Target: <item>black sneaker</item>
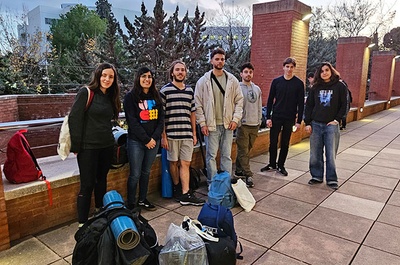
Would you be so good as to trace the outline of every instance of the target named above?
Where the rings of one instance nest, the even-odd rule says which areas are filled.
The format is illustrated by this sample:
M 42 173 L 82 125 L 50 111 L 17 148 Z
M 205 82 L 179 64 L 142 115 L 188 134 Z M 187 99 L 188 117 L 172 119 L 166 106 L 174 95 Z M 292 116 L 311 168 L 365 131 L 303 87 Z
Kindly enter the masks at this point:
M 277 172 L 278 172 L 284 176 L 288 176 L 288 173 L 284 167 L 282 166 L 283 167 L 279 167 L 277 168 Z
M 262 168 L 261 167 L 261 172 L 267 171 L 276 170 L 276 165 L 274 165 L 268 164 L 268 165 Z
M 254 187 L 253 178 L 251 176 L 247 176 L 246 179 L 246 186 L 249 187 Z
M 338 188 L 338 184 L 336 183 L 331 183 L 327 184 L 327 186 L 334 190 L 337 190 Z
M 144 201 L 138 201 L 138 206 L 139 206 L 147 210 L 153 211 L 156 210 L 155 206 L 150 203 L 146 198 Z
M 310 179 L 308 182 L 309 185 L 313 185 L 322 183 L 324 181 L 320 180 L 322 181 L 315 179 Z
M 187 193 L 181 195 L 179 199 L 179 201 L 181 205 L 189 205 L 200 206 L 204 205 L 205 201 L 206 200 L 197 197 L 192 193 L 191 192 L 187 192 Z

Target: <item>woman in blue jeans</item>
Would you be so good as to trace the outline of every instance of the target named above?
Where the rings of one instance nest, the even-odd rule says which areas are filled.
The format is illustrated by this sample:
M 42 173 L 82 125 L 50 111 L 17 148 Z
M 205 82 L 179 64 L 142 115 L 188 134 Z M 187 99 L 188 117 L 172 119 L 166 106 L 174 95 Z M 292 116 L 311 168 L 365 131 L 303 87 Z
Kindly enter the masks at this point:
M 135 206 L 139 206 L 149 210 L 155 210 L 155 206 L 147 200 L 147 194 L 151 167 L 157 154 L 159 147 L 164 124 L 164 115 L 160 96 L 155 86 L 154 76 L 150 69 L 146 67 L 142 67 L 137 72 L 135 76 L 133 89 L 125 95 L 123 104 L 126 118 L 128 125 L 128 135 L 127 146 L 130 168 L 130 172 L 127 183 L 128 197 L 127 207 L 132 210 Z M 136 205 L 136 192 L 139 183 L 139 197 Z
M 309 167 L 312 178 L 307 183 L 311 185 L 318 184 L 323 182 L 324 168 L 324 158 L 323 156 L 325 148 L 326 172 L 326 182 L 329 187 L 333 189 L 338 189 L 338 182 L 335 161 L 338 149 L 340 136 L 339 129 L 339 122 L 345 113 L 347 101 L 346 97 L 347 93 L 347 88 L 340 79 L 339 73 L 336 70 L 329 62 L 323 62 L 316 71 L 313 86 L 309 93 L 306 103 L 305 117 L 304 120 L 306 125 L 305 130 L 310 133 L 310 158 Z

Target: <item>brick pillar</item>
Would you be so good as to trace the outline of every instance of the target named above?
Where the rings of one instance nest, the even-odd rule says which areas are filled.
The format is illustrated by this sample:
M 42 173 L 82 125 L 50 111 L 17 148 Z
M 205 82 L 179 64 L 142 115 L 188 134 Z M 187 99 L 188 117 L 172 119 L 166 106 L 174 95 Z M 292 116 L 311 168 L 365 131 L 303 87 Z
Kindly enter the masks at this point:
M 8 220 L 5 201 L 4 188 L 2 176 L 2 172 L 0 169 L 0 251 L 11 248 L 10 247 L 10 240 L 8 224 Z
M 308 49 L 309 21 L 302 21 L 303 15 L 311 13 L 312 8 L 296 0 L 282 0 L 273 2 L 263 3 L 253 5 L 253 25 L 252 32 L 251 61 L 255 67 L 254 82 L 259 85 L 263 93 L 263 105 L 265 105 L 267 100 L 272 80 L 277 77 L 283 74 L 283 62 L 285 58 L 290 57 L 296 58 L 297 64 L 295 75 L 304 81 L 306 77 L 306 73 Z
M 400 57 L 399 57 L 395 59 L 395 65 L 394 74 L 393 83 L 392 92 L 392 96 L 400 96 Z
M 396 51 L 373 51 L 371 71 L 370 91 L 371 92 L 369 99 L 372 100 L 382 100 L 389 101 L 391 97 L 392 93 L 393 82 L 394 74 L 394 58 L 396 55 Z
M 371 42 L 371 39 L 367 37 L 347 37 L 345 38 L 339 38 L 337 44 L 336 68 L 345 82 L 347 83 L 352 95 L 353 100 L 351 105 L 358 108 L 357 120 L 362 117 L 361 113 L 364 106 L 366 95 L 366 90 L 370 52 L 368 46 Z

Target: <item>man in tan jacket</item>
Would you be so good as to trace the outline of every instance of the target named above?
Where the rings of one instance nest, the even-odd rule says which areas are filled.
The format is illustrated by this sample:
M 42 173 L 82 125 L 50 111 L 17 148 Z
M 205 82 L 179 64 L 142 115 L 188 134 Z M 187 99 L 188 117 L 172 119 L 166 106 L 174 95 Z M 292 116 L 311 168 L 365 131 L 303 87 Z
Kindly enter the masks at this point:
M 220 152 L 220 170 L 229 172 L 232 177 L 232 165 L 231 152 L 233 136 L 233 132 L 237 127 L 239 122 L 242 117 L 243 105 L 243 97 L 239 82 L 236 77 L 223 69 L 225 62 L 225 51 L 220 48 L 213 50 L 210 56 L 210 61 L 213 66 L 212 70 L 204 74 L 198 81 L 195 88 L 196 119 L 201 128 L 201 132 L 205 137 L 207 178 L 209 183 L 218 171 L 216 160 L 218 149 Z

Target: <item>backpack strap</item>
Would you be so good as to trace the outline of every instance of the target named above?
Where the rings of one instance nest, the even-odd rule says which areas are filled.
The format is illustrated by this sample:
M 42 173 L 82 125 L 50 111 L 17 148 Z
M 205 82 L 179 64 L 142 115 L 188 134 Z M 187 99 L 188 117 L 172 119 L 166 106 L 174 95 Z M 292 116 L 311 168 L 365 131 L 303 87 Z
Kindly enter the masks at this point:
M 86 88 L 88 92 L 88 97 L 85 109 L 85 111 L 87 111 L 91 104 L 93 100 L 94 94 L 94 92 L 86 86 Z
M 214 73 L 211 72 L 211 77 L 217 85 L 220 90 L 220 91 L 224 96 L 225 94 L 225 90 L 224 90 L 214 74 Z M 227 75 L 226 78 L 227 80 Z
M 37 161 L 36 157 L 35 157 L 25 136 L 23 133 L 25 133 L 29 130 L 24 129 L 23 130 L 19 130 L 23 143 L 25 150 L 28 152 L 38 171 L 38 179 L 45 181 L 48 193 L 49 202 L 49 206 L 52 206 L 53 204 L 52 196 L 52 192 L 50 183 L 43 174 L 41 169 Z

